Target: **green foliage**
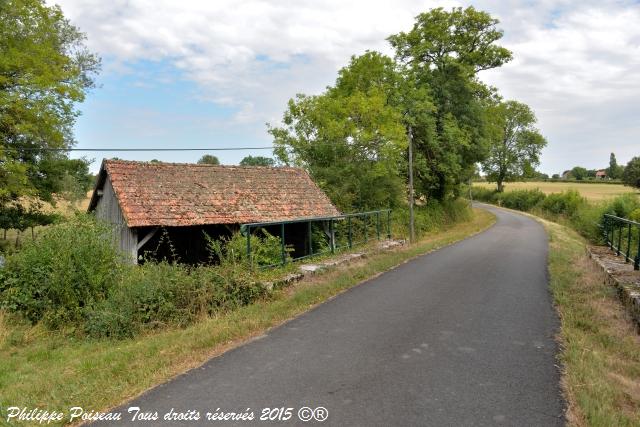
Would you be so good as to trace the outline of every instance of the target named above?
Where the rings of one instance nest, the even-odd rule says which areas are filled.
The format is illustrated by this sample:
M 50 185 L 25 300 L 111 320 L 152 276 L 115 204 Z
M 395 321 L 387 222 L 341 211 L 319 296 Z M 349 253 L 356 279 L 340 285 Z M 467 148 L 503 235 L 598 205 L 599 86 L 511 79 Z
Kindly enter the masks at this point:
M 534 126 L 537 120 L 534 113 L 527 105 L 514 101 L 508 101 L 497 103 L 487 108 L 491 130 L 489 154 L 482 164 L 488 180 L 496 182 L 498 191 L 503 192 L 503 182 L 525 177 L 533 177 L 536 173 L 535 168 L 539 163 L 539 158 L 541 151 L 546 145 L 547 141 Z
M 282 249 L 280 237 L 273 236 L 264 229 L 261 228 L 257 230 L 252 230 L 251 245 L 251 260 L 247 256 L 247 237 L 239 233 L 233 234 L 230 238 L 226 238 L 215 240 L 205 234 L 209 251 L 211 255 L 211 261 L 224 266 L 230 266 L 241 265 L 248 268 L 250 264 L 255 267 L 270 266 L 282 263 Z M 290 260 L 290 253 L 293 249 L 285 245 L 285 254 L 286 260 Z
M 80 160 L 68 160 L 64 154 L 46 150 L 50 148 L 66 148 L 73 145 L 72 129 L 79 113 L 75 108 L 75 103 L 84 101 L 85 92 L 93 86 L 93 78 L 99 68 L 99 59 L 84 47 L 85 36 L 67 20 L 58 6 L 47 6 L 44 0 L 5 0 L 0 3 L 0 141 L 5 149 L 0 154 L 0 201 L 13 200 L 25 194 L 49 199 L 54 191 L 69 186 L 69 177 L 76 177 Z M 86 174 L 78 178 L 81 187 Z
M 240 162 L 240 166 L 266 166 L 271 167 L 275 166 L 275 161 L 273 158 L 261 156 L 252 156 L 250 155 L 243 158 Z
M 54 328 L 70 323 L 77 323 L 83 318 L 83 312 L 105 297 L 113 286 L 119 274 L 121 258 L 113 244 L 112 231 L 110 227 L 94 221 L 91 217 L 80 215 L 68 221 L 48 227 L 32 242 L 27 243 L 23 249 L 7 257 L 5 268 L 1 271 L 0 284 L 0 304 L 12 311 L 19 312 L 26 318 L 34 323 L 41 321 Z
M 564 192 L 551 194 L 544 199 L 540 205 L 542 210 L 555 215 L 564 215 L 568 217 L 573 217 L 581 207 L 583 207 L 587 202 L 585 198 L 581 196 L 578 191 L 570 189 Z
M 270 127 L 269 131 L 274 138 L 275 153 L 283 163 L 304 167 L 338 207 L 344 211 L 361 211 L 399 205 L 403 195 L 404 155 L 407 143 L 401 112 L 391 101 L 394 93 L 394 86 L 399 78 L 392 60 L 378 53 L 368 52 L 360 57 L 353 57 L 349 65 L 341 70 L 335 85 L 319 96 L 299 95 L 295 100 L 291 100 L 284 115 L 282 127 Z
M 636 188 L 640 188 L 640 157 L 633 157 L 628 163 L 624 169 L 622 179 L 625 185 L 631 186 Z
M 208 154 L 204 155 L 199 159 L 197 163 L 200 164 L 219 165 L 220 163 L 219 159 L 215 156 L 213 155 Z
M 128 338 L 146 331 L 171 326 L 187 326 L 201 317 L 213 315 L 226 310 L 249 304 L 268 295 L 264 286 L 253 281 L 248 271 L 244 268 L 199 267 L 191 268 L 185 266 L 160 262 L 128 267 L 121 280 L 105 300 L 87 313 L 84 329 L 89 336 L 96 337 Z
M 416 143 L 417 189 L 418 195 L 443 200 L 459 193 L 459 184 L 467 181 L 473 174 L 476 163 L 484 159 L 488 149 L 490 133 L 488 126 L 486 107 L 495 97 L 494 90 L 481 83 L 477 77 L 479 71 L 498 67 L 511 60 L 511 52 L 497 44 L 503 33 L 497 28 L 498 20 L 493 18 L 488 13 L 469 8 L 454 8 L 449 12 L 439 7 L 418 15 L 412 30 L 407 33 L 402 32 L 387 38 L 395 50 L 398 62 L 407 66 L 407 85 L 410 94 L 418 90 L 429 93 L 430 102 L 434 107 L 430 114 L 416 114 L 411 103 L 404 102 L 409 121 L 413 128 Z
M 582 181 L 588 177 L 588 172 L 586 168 L 578 166 L 575 166 L 571 171 L 571 177 L 578 181 Z
M 416 236 L 418 239 L 425 236 L 429 233 L 459 222 L 470 220 L 473 215 L 467 200 L 462 199 L 442 201 L 433 200 L 424 205 L 416 206 L 414 210 Z M 392 235 L 408 238 L 409 232 L 409 212 L 407 206 L 402 209 L 397 209 L 392 212 Z
M 532 190 L 521 190 L 504 193 L 495 193 L 494 199 L 502 206 L 512 209 L 527 211 L 531 210 L 545 200 L 545 194 L 537 188 Z
M 607 173 L 607 177 L 611 179 L 621 179 L 623 174 L 624 169 L 623 167 L 618 165 L 617 162 L 616 157 L 614 153 L 610 153 L 609 169 L 608 167 L 606 171 Z
M 596 203 L 590 203 L 575 190 L 568 190 L 564 192 L 546 195 L 538 190 L 523 190 L 501 193 L 481 187 L 472 187 L 472 198 L 476 200 L 499 205 L 513 209 L 537 213 L 553 220 L 560 220 L 568 222 L 578 232 L 593 242 L 600 242 L 602 235 L 601 226 L 604 214 L 608 214 L 631 219 L 640 214 L 640 199 L 634 194 L 624 194 L 609 200 Z
M 240 235 L 233 236 L 217 254 L 221 259 L 220 265 L 191 267 L 165 262 L 148 262 L 140 266 L 130 265 L 115 248 L 113 229 L 87 215 L 79 215 L 71 220 L 47 227 L 33 242 L 7 257 L 5 267 L 0 270 L 0 307 L 20 315 L 32 323 L 42 322 L 51 329 L 73 328 L 95 337 L 131 337 L 146 330 L 169 326 L 183 326 L 191 323 L 199 317 L 247 304 L 269 295 L 264 286 L 256 281 L 244 262 L 246 247 L 240 244 L 245 241 Z M 263 237 L 254 238 L 256 262 L 265 263 L 280 259 L 280 240 L 265 233 Z

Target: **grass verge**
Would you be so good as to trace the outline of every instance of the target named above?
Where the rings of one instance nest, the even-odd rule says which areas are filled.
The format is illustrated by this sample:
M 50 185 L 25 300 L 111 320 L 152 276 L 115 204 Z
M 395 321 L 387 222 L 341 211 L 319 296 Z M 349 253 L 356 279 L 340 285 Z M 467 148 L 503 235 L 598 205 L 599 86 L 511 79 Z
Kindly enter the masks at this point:
M 198 366 L 207 360 L 305 311 L 339 293 L 412 258 L 455 242 L 486 229 L 495 222 L 495 217 L 487 211 L 474 209 L 474 218 L 470 221 L 453 225 L 432 234 L 415 245 L 388 252 L 375 253 L 366 259 L 326 273 L 277 292 L 269 301 L 261 301 L 213 318 L 206 318 L 185 329 L 172 329 L 145 335 L 129 340 L 80 340 L 39 327 L 21 328 L 7 326 L 0 315 L 0 413 L 0 422 L 6 421 L 6 406 L 14 406 L 62 411 L 67 414 L 71 406 L 79 406 L 87 410 L 105 410 L 136 396 L 147 389 L 191 368 Z
M 550 238 L 549 266 L 551 290 L 561 319 L 561 360 L 564 370 L 562 384 L 568 403 L 567 419 L 570 426 L 640 426 L 640 339 L 630 318 L 618 299 L 615 289 L 603 283 L 601 270 L 594 265 L 585 252 L 586 241 L 574 231 L 564 226 L 540 219 L 544 223 Z

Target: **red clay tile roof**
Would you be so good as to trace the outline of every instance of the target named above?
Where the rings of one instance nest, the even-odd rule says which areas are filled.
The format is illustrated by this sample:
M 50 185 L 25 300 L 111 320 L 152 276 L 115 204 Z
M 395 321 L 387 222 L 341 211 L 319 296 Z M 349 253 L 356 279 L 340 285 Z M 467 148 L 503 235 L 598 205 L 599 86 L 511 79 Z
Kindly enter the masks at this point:
M 101 189 L 107 176 L 109 177 L 129 227 L 154 226 L 178 226 L 262 222 L 297 219 L 308 217 L 322 217 L 339 215 L 338 211 L 303 169 L 288 167 L 252 167 L 165 163 L 154 163 L 112 160 L 104 160 L 96 188 Z M 94 210 L 99 198 L 95 190 L 88 210 Z

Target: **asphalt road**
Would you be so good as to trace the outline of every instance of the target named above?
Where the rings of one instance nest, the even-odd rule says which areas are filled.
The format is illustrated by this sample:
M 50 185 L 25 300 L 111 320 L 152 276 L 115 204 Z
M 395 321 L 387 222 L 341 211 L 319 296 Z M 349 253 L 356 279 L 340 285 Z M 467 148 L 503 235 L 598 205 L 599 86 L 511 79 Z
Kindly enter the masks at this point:
M 544 426 L 564 425 L 564 404 L 560 394 L 554 337 L 559 324 L 548 289 L 547 264 L 547 237 L 541 225 L 524 216 L 489 207 L 499 217 L 496 225 L 481 234 L 412 261 L 350 290 L 285 324 L 268 332 L 265 336 L 226 353 L 150 391 L 119 409 L 126 421 L 117 425 L 158 425 L 172 408 L 177 412 L 200 411 L 200 420 L 166 423 L 170 425 L 219 425 L 223 422 L 205 419 L 207 412 L 254 412 L 253 425 L 466 426 L 479 425 Z M 265 408 L 292 408 L 289 421 L 258 421 Z M 141 412 L 158 412 L 158 421 L 130 422 L 133 413 L 126 413 L 131 406 L 140 407 Z M 321 423 L 313 419 L 306 423 L 299 420 L 298 411 L 304 407 L 327 409 L 301 412 L 302 417 L 328 418 Z M 281 411 L 281 418 L 287 418 L 287 411 Z

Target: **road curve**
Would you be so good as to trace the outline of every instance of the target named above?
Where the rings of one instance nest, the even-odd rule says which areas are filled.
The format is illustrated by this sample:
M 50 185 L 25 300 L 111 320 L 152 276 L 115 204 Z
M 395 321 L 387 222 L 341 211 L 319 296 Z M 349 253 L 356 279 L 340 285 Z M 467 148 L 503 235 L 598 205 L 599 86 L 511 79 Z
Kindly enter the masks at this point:
M 278 425 L 320 425 L 316 420 L 304 423 L 297 417 L 300 407 L 325 407 L 329 416 L 321 425 L 349 426 L 465 426 L 478 425 L 555 426 L 564 424 L 563 408 L 555 357 L 557 349 L 554 337 L 559 325 L 548 289 L 546 233 L 540 224 L 525 216 L 491 207 L 485 207 L 497 216 L 497 223 L 485 232 L 414 260 L 350 290 L 285 324 L 270 331 L 264 337 L 223 354 L 128 403 L 118 410 L 123 412 L 124 421 L 116 425 L 158 425 L 169 410 L 180 411 L 199 410 L 200 421 L 171 422 L 167 425 L 220 425 L 221 421 L 206 421 L 206 412 L 243 412 L 249 407 L 259 419 L 263 408 L 293 407 L 291 419 Z M 132 422 L 126 408 L 138 406 L 143 411 L 157 411 L 160 418 L 157 422 Z M 251 424 L 266 424 L 255 419 Z

